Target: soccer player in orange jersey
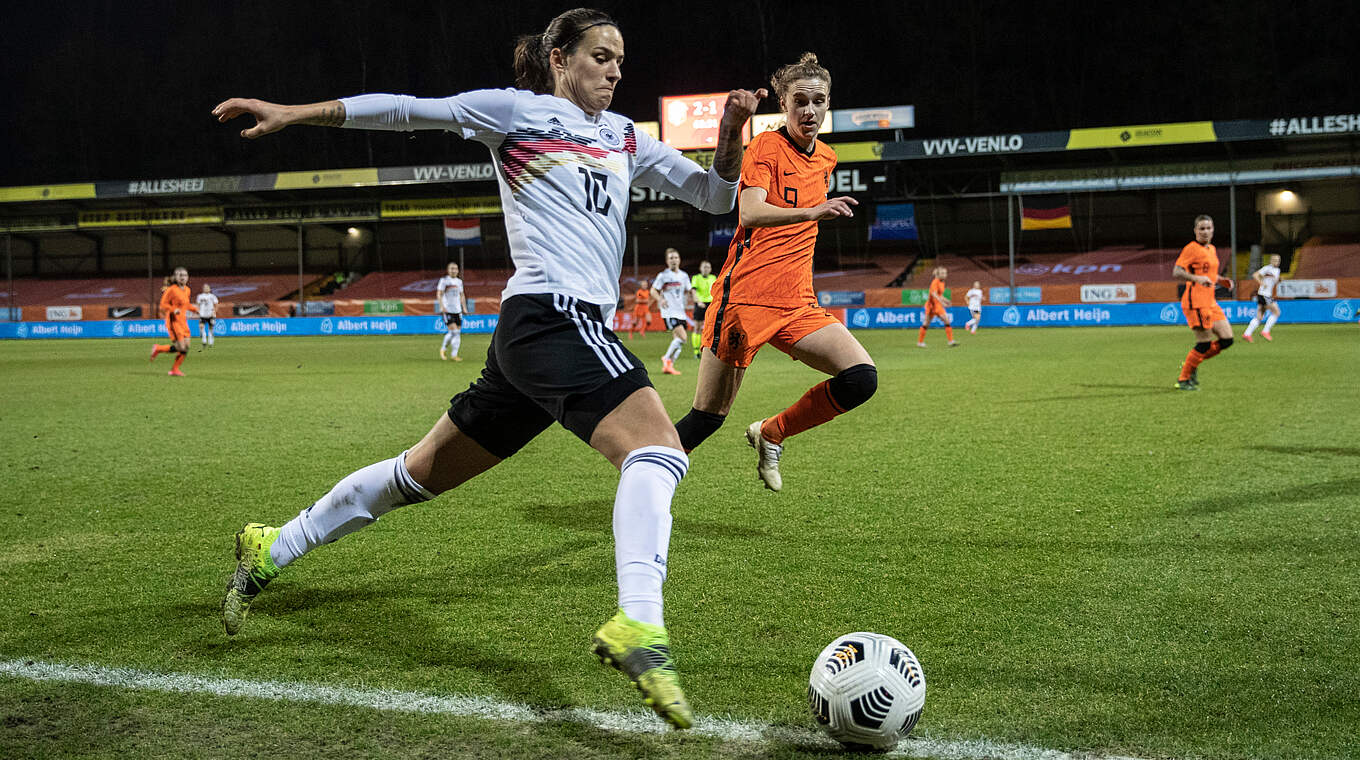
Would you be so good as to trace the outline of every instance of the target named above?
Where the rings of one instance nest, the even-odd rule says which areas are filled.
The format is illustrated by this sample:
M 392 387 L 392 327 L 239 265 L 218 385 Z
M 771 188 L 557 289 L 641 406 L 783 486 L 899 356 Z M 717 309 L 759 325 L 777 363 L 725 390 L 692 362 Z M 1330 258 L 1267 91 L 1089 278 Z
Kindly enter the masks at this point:
M 939 318 L 943 323 L 949 347 L 958 345 L 953 336 L 952 329 L 952 317 L 946 309 L 952 305 L 951 300 L 945 297 L 945 281 L 948 273 L 946 267 L 937 267 L 933 273 L 933 277 L 923 309 L 922 323 L 918 333 L 917 348 L 926 348 L 925 338 L 926 332 L 933 319 Z
M 644 287 L 636 290 L 632 324 L 629 331 L 629 339 L 632 340 L 635 334 L 640 334 L 645 337 L 646 330 L 651 321 L 650 310 L 650 287 Z
M 190 303 L 190 290 L 188 286 L 188 272 L 183 266 L 174 270 L 170 284 L 165 287 L 160 300 L 159 308 L 165 319 L 170 343 L 153 345 L 149 358 L 153 360 L 161 353 L 173 352 L 178 354 L 168 375 L 179 377 L 185 376 L 180 367 L 190 347 L 190 334 L 187 311 L 197 312 L 197 308 Z
M 1233 284 L 1230 279 L 1218 276 L 1220 264 L 1215 248 L 1211 243 L 1214 231 L 1213 218 L 1201 214 L 1194 221 L 1194 240 L 1183 248 L 1173 267 L 1173 278 L 1187 282 L 1181 300 L 1182 309 L 1196 341 L 1186 357 L 1175 387 L 1180 390 L 1199 390 L 1197 369 L 1202 362 L 1217 355 L 1233 344 L 1233 333 L 1231 325 L 1215 299 L 1215 285 L 1220 284 L 1231 289 Z
M 849 197 L 826 198 L 836 154 L 816 136 L 829 107 L 830 75 L 809 52 L 796 63 L 780 68 L 771 79 L 787 126 L 755 136 L 744 157 L 739 190 L 739 225 L 725 262 L 712 289 L 713 302 L 704 325 L 702 354 L 693 409 L 676 424 L 684 450 L 691 451 L 720 427 L 729 411 L 745 373 L 760 347 L 767 343 L 833 378 L 812 388 L 790 407 L 771 417 L 753 423 L 746 429 L 747 441 L 758 452 L 757 473 L 769 490 L 782 489 L 779 461 L 785 439 L 822 423 L 867 401 L 877 389 L 877 373 L 871 357 L 840 321 L 818 306 L 812 283 L 813 254 L 820 220 L 852 216 L 856 201 Z

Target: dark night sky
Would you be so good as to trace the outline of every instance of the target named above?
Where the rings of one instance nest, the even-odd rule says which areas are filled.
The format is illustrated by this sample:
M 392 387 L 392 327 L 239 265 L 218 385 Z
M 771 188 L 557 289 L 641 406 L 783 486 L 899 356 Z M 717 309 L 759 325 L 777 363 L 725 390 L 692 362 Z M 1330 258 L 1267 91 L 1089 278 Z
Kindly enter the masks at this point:
M 1360 108 L 1360 4 L 1350 0 L 1095 3 L 1070 0 L 1042 4 L 961 0 L 923 3 L 787 2 L 748 0 L 739 3 L 601 2 L 621 23 L 627 47 L 624 78 L 612 109 L 643 121 L 657 118 L 657 96 L 762 86 L 773 68 L 813 49 L 833 74 L 833 108 L 916 104 L 918 128 L 908 136 L 973 135 L 1111 125 L 1357 112 Z M 396 136 L 301 127 L 251 143 L 211 119 L 208 112 L 219 100 L 239 95 L 295 104 L 368 91 L 435 96 L 511 84 L 510 55 L 515 34 L 539 32 L 567 4 L 535 2 L 297 2 L 179 3 L 81 0 L 10 8 L 3 32 L 0 78 L 7 94 L 0 185 L 228 174 L 485 159 L 484 149 L 435 132 Z

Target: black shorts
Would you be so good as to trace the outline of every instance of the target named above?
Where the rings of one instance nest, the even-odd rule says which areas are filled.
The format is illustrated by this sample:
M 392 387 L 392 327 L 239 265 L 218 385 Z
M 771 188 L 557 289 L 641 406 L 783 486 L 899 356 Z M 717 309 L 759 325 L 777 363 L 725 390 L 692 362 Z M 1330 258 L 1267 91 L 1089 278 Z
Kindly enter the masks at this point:
M 1255 297 L 1257 303 L 1260 308 L 1269 308 L 1274 302 L 1274 298 L 1270 296 L 1265 296 L 1258 293 Z
M 695 304 L 693 311 L 693 318 L 696 323 L 704 323 L 706 312 L 710 304 L 699 302 Z
M 681 326 L 687 326 L 688 322 L 684 319 L 672 318 L 665 318 L 663 321 L 666 329 L 671 330 Z
M 442 315 L 443 320 L 446 327 L 461 327 L 462 321 L 462 317 L 461 313 L 452 313 L 444 312 Z
M 600 307 L 568 296 L 549 294 L 522 294 L 503 301 L 481 376 L 466 390 L 451 399 L 448 417 L 461 431 L 498 458 L 508 458 L 553 423 L 554 419 L 588 444 L 598 423 L 637 389 L 652 386 L 642 362 L 627 350 L 603 321 Z
M 215 319 L 214 317 L 208 317 L 206 318 L 200 317 L 199 320 L 201 327 L 205 325 L 210 329 L 212 329 L 214 325 Z

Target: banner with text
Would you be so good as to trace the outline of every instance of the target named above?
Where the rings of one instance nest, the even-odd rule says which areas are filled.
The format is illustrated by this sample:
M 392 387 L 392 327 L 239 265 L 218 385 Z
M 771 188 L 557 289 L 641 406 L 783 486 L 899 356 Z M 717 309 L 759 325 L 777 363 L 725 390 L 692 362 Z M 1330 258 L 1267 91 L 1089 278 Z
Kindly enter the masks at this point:
M 334 335 L 437 335 L 447 332 L 442 318 L 437 316 L 368 316 L 361 317 L 240 318 L 217 319 L 214 331 L 216 337 L 325 336 Z M 162 339 L 167 337 L 164 320 L 98 320 L 100 321 L 0 323 L 0 339 L 89 338 L 141 338 Z M 492 333 L 498 321 L 498 314 L 468 314 L 463 317 L 462 332 L 472 334 Z M 197 320 L 190 320 L 191 335 L 197 338 L 200 334 Z

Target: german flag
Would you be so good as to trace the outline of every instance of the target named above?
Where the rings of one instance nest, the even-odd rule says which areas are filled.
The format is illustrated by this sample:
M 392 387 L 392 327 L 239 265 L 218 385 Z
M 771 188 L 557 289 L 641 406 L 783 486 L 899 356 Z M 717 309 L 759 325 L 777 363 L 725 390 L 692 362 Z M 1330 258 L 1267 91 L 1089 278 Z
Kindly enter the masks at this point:
M 1071 210 L 1066 198 L 1061 196 L 1041 196 L 1021 198 L 1022 221 L 1021 230 L 1066 229 L 1072 228 Z

